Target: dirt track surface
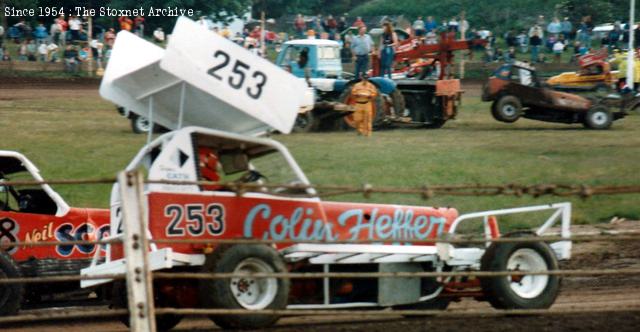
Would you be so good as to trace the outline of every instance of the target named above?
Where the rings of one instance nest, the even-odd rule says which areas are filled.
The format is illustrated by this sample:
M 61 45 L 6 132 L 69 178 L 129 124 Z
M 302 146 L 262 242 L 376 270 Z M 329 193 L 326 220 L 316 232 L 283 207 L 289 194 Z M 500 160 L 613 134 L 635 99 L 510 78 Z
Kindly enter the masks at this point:
M 275 327 L 266 330 L 280 332 L 299 331 L 304 330 L 308 332 L 339 331 L 404 331 L 457 331 L 469 329 L 475 331 L 595 331 L 636 331 L 640 323 L 640 275 L 629 276 L 604 276 L 564 277 L 560 295 L 553 306 L 552 310 L 584 310 L 589 312 L 583 313 L 525 316 L 486 316 L 474 315 L 470 317 L 411 317 L 371 315 L 355 317 L 335 316 L 302 316 L 282 318 Z M 574 243 L 573 256 L 571 260 L 562 263 L 561 269 L 621 269 L 640 268 L 640 241 L 619 241 L 617 242 L 584 242 Z M 1 331 L 12 332 L 59 331 L 72 332 L 101 331 L 128 331 L 123 325 L 114 319 L 90 319 L 14 324 L 4 327 Z M 615 230 L 640 232 L 640 221 L 624 221 L 619 223 L 593 226 L 575 226 L 572 231 L 580 234 Z M 176 331 L 203 331 L 220 330 L 211 321 L 204 317 L 187 317 L 177 326 Z M 459 302 L 451 304 L 446 313 L 470 313 L 474 311 L 496 312 L 485 302 L 480 302 L 470 299 L 465 299 Z M 615 312 L 597 312 L 601 310 L 622 310 L 629 311 Z

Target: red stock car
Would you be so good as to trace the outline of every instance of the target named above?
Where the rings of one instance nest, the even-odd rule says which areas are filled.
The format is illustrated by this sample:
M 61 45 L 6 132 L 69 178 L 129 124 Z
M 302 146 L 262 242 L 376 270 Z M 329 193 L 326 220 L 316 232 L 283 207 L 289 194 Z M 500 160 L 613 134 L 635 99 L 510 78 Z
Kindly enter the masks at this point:
M 8 181 L 32 180 L 43 181 L 37 168 L 22 154 L 11 151 L 0 151 L 0 242 L 3 246 L 0 250 L 0 277 L 31 277 L 61 275 L 78 275 L 81 268 L 87 267 L 93 255 L 105 250 L 96 245 L 16 246 L 12 242 L 25 242 L 95 240 L 108 236 L 109 228 L 109 210 L 72 208 L 47 184 L 24 186 L 12 186 L 4 183 Z M 35 304 L 53 298 L 56 294 L 80 290 L 79 281 L 43 285 L 39 284 L 0 284 L 0 315 L 8 315 L 15 314 L 23 304 Z
M 238 244 L 234 245 L 153 243 L 148 254 L 149 268 L 153 271 L 186 271 L 210 273 L 331 272 L 392 272 L 500 270 L 536 271 L 557 269 L 557 260 L 570 258 L 571 241 L 562 241 L 548 245 L 543 242 L 495 243 L 488 247 L 458 247 L 432 241 L 435 237 L 454 236 L 459 225 L 472 219 L 484 223 L 486 237 L 499 237 L 497 221 L 491 216 L 547 210 L 556 211 L 534 234 L 541 235 L 552 225 L 561 220 L 563 236 L 570 236 L 570 204 L 566 203 L 481 212 L 461 216 L 454 208 L 335 202 L 326 202 L 314 197 L 306 176 L 284 146 L 274 140 L 194 127 L 187 127 L 161 136 L 142 149 L 125 170 L 143 169 L 150 180 L 210 181 L 251 183 L 257 186 L 243 191 L 241 195 L 222 185 L 185 185 L 150 183 L 145 185 L 150 238 L 158 240 L 174 239 L 181 240 L 245 239 L 290 240 L 294 244 L 262 245 Z M 255 310 L 264 309 L 295 309 L 388 307 L 445 309 L 450 301 L 465 297 L 481 298 L 500 308 L 547 308 L 555 301 L 559 288 L 559 276 L 527 275 L 523 277 L 483 278 L 411 278 L 347 279 L 339 278 L 295 279 L 245 277 L 228 279 L 154 279 L 156 306 L 184 308 L 202 307 Z M 81 274 L 91 276 L 125 272 L 125 259 L 121 245 L 108 245 L 105 260 L 97 260 Z M 274 323 L 278 316 L 257 314 L 253 315 L 215 315 L 210 317 L 217 325 L 227 328 L 263 328 Z M 122 227 L 128 220 L 122 220 L 120 190 L 117 184 L 112 191 L 111 233 L 113 238 L 123 238 Z M 115 307 L 126 307 L 126 294 L 122 281 L 113 281 L 113 299 Z M 162 315 L 155 318 L 159 329 L 168 329 L 179 323 L 179 315 Z M 112 282 L 107 279 L 81 281 L 87 287 Z M 336 243 L 350 240 L 366 241 L 352 244 Z

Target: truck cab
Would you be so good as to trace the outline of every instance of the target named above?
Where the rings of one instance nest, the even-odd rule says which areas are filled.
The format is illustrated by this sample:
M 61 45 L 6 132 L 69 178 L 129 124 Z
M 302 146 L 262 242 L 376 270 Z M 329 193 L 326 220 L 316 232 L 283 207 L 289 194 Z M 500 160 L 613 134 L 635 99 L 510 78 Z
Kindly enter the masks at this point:
M 301 39 L 288 41 L 283 44 L 282 49 L 276 60 L 276 65 L 290 71 L 295 77 L 322 78 L 342 78 L 342 67 L 340 55 L 340 47 L 338 42 L 330 40 L 318 39 Z M 306 69 L 309 73 L 304 73 Z M 305 56 L 307 61 L 304 63 Z

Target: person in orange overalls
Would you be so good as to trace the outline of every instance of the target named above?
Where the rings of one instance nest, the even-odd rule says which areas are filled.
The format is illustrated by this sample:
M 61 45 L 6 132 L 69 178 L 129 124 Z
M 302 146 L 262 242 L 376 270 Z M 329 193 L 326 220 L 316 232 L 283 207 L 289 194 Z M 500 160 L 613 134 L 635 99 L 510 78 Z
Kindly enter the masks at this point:
M 354 108 L 353 118 L 355 127 L 359 134 L 367 137 L 371 136 L 373 116 L 375 109 L 375 100 L 378 94 L 376 86 L 370 82 L 364 77 L 361 81 L 355 84 L 352 89 L 350 96 L 350 103 Z

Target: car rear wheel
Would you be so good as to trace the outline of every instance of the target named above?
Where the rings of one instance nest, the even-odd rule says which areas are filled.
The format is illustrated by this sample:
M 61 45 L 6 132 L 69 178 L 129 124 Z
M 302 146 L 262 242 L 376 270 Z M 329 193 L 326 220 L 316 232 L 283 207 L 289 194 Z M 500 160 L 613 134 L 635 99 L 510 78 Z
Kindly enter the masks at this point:
M 610 111 L 606 107 L 600 106 L 595 106 L 588 110 L 585 116 L 583 124 L 586 128 L 595 129 L 607 129 L 611 127 L 613 121 L 613 117 Z
M 261 310 L 267 309 L 281 310 L 286 308 L 289 294 L 290 283 L 288 279 L 282 278 L 255 278 L 250 275 L 254 273 L 286 273 L 287 269 L 283 257 L 274 249 L 265 245 L 231 245 L 217 248 L 213 253 L 207 256 L 203 269 L 204 273 L 223 273 L 248 274 L 246 276 L 222 279 L 201 280 L 199 286 L 200 303 L 209 308 L 230 309 Z M 254 315 L 213 315 L 209 318 L 222 328 L 245 329 L 261 329 L 272 325 L 280 318 L 275 315 L 258 314 Z
M 500 309 L 542 309 L 550 307 L 554 302 L 559 292 L 560 284 L 560 277 L 556 275 L 523 275 L 519 274 L 506 276 L 484 277 L 480 279 L 483 292 L 493 307 Z M 481 270 L 491 272 L 501 271 L 540 272 L 558 269 L 558 262 L 551 248 L 544 242 L 518 242 L 514 243 L 493 243 L 486 251 L 481 260 Z
M 511 96 L 503 96 L 492 105 L 492 114 L 495 119 L 499 121 L 508 123 L 512 123 L 516 121 L 521 117 L 522 113 L 522 105 L 520 101 L 517 97 Z

